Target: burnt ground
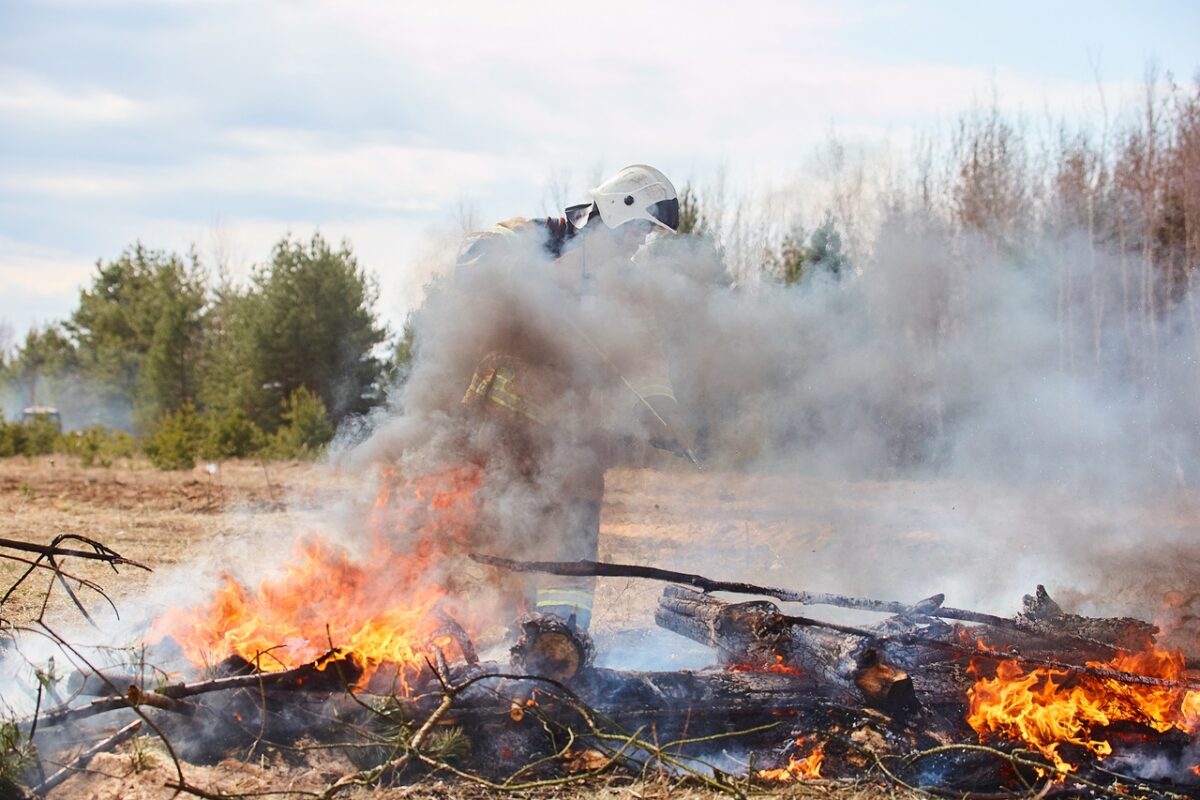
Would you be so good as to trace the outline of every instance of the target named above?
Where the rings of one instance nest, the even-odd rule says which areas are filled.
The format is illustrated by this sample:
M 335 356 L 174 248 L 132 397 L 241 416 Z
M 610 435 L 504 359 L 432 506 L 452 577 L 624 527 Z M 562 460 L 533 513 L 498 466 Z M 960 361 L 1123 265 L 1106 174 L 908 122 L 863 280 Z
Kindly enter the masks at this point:
M 601 557 L 787 587 L 910 600 L 945 591 L 950 604 L 1009 614 L 1019 609 L 1020 595 L 1042 582 L 1066 609 L 1091 614 L 1128 614 L 1172 623 L 1187 615 L 1162 605 L 1167 592 L 1189 596 L 1200 584 L 1200 492 L 1177 488 L 1151 497 L 1102 493 L 1085 496 L 1064 488 L 939 481 L 839 481 L 716 472 L 696 473 L 671 467 L 664 471 L 616 470 L 610 473 L 603 515 Z M 62 458 L 0 460 L 0 536 L 45 543 L 61 532 L 93 537 L 163 573 L 198 560 L 221 558 L 213 543 L 234 532 L 241 541 L 276 541 L 279 530 L 293 530 L 333 492 L 354 487 L 357 479 L 326 467 L 298 464 L 224 463 L 211 477 L 202 466 L 191 472 L 161 473 L 141 461 L 86 469 Z M 696 667 L 697 648 L 654 631 L 653 611 L 661 585 L 613 578 L 599 583 L 594 627 L 604 664 L 632 668 Z M 97 758 L 88 774 L 72 779 L 51 795 L 57 798 L 169 797 L 174 768 L 151 740 Z M 231 761 L 187 770 L 190 781 L 209 790 L 243 794 L 267 791 L 317 791 L 350 768 L 329 754 L 305 761 L 257 759 L 252 765 Z M 540 791 L 531 796 L 698 797 L 710 795 L 656 779 L 629 784 L 611 779 L 585 788 Z M 157 577 L 133 570 L 74 564 L 70 569 L 105 586 L 119 606 L 135 605 Z M 481 796 L 477 788 L 428 780 L 407 790 L 377 790 L 366 795 L 422 798 Z M 29 584 L 4 605 L 4 618 L 25 623 L 39 613 L 44 581 Z M 775 790 L 803 796 L 882 796 L 889 791 L 866 784 L 837 787 L 817 784 Z M 60 591 L 53 596 L 47 617 L 58 622 L 76 614 Z M 0 586 L 12 583 L 21 568 L 0 561 Z M 1195 630 L 1177 630 L 1177 642 L 1193 648 Z M 830 619 L 846 619 L 827 609 L 807 609 Z

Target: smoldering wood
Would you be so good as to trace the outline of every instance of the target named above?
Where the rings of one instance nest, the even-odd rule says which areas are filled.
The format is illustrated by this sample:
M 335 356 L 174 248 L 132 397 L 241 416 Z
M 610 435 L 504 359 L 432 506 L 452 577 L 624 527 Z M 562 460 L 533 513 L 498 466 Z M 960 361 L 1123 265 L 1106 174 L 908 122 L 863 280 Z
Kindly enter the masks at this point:
M 701 758 L 727 751 L 738 759 L 778 748 L 781 742 L 816 734 L 833 740 L 863 739 L 877 744 L 883 754 L 900 754 L 945 742 L 931 733 L 930 727 L 863 707 L 856 697 L 832 695 L 812 679 L 768 672 L 742 672 L 719 669 L 695 671 L 647 672 L 591 668 L 568 683 L 569 697 L 538 679 L 508 676 L 486 681 L 459 696 L 445 721 L 460 726 L 472 738 L 472 770 L 503 777 L 525 764 L 552 755 L 565 739 L 561 734 L 569 728 L 575 736 L 575 750 L 593 746 L 588 723 L 577 711 L 581 706 L 600 727 L 619 736 L 641 730 L 644 739 L 669 748 L 671 755 Z M 868 765 L 866 761 L 851 763 L 854 756 L 844 750 L 832 755 L 831 769 L 847 776 Z M 960 717 L 951 723 L 955 735 L 971 736 Z M 414 709 L 417 719 L 429 712 L 432 696 Z M 547 765 L 552 770 L 559 769 L 557 760 Z
M 1154 644 L 1157 627 L 1144 621 L 1132 618 L 1094 618 L 1066 613 L 1050 596 L 1043 585 L 1037 585 L 1034 594 L 1023 596 L 1023 609 L 1017 616 L 1048 637 L 1065 635 L 1074 640 L 1090 640 L 1105 646 L 1136 652 L 1146 650 Z
M 918 711 L 921 705 L 917 698 L 913 681 L 908 672 L 892 663 L 876 648 L 869 647 L 859 651 L 856 667 L 852 676 L 854 684 L 863 695 L 866 705 L 883 710 L 894 716 L 900 716 Z

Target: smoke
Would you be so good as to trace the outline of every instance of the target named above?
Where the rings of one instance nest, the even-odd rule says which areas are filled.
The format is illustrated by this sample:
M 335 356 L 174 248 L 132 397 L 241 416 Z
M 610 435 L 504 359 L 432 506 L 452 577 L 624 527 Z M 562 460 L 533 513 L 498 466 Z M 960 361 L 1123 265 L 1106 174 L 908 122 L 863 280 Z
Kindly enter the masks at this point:
M 680 402 L 680 422 L 707 463 L 708 476 L 696 489 L 711 498 L 739 475 L 760 476 L 761 513 L 751 504 L 741 512 L 752 527 L 789 514 L 798 532 L 820 515 L 831 532 L 814 551 L 801 535 L 772 543 L 769 558 L 730 559 L 722 542 L 699 537 L 688 545 L 701 555 L 688 561 L 727 577 L 758 578 L 780 558 L 808 588 L 912 599 L 945 590 L 956 601 L 1011 612 L 1035 583 L 1044 583 L 1076 611 L 1154 616 L 1163 592 L 1196 584 L 1189 515 L 1197 501 L 1190 488 L 1200 476 L 1197 340 L 1191 292 L 1179 291 L 1149 315 L 1131 299 L 1130 282 L 1143 280 L 1140 265 L 1072 230 L 1034 237 L 1018 248 L 917 213 L 893 210 L 883 218 L 871 255 L 840 280 L 819 275 L 790 287 L 770 281 L 731 288 L 714 243 L 702 237 L 656 237 L 630 262 L 589 260 L 596 282 L 582 309 L 579 288 L 531 239 L 504 261 L 434 281 L 415 317 L 417 356 L 391 416 L 342 458 L 348 464 L 397 463 L 406 474 L 421 474 L 466 462 L 482 464 L 490 530 L 479 548 L 518 557 L 551 558 L 564 534 L 548 527 L 546 509 L 563 501 L 564 474 L 593 469 L 598 437 L 617 444 L 608 465 L 662 463 L 645 455 L 655 432 L 621 378 L 648 351 L 662 349 Z M 552 364 L 561 376 L 550 437 L 526 464 L 461 399 L 482 356 L 508 347 L 536 366 Z M 819 492 L 839 509 L 820 509 L 778 496 L 805 488 Z
M 114 392 L 100 381 L 94 380 L 73 369 L 65 369 L 45 379 L 34 374 L 29 377 L 15 377 L 0 382 L 0 412 L 9 420 L 21 420 L 22 410 L 31 405 L 51 406 L 59 410 L 64 430 L 80 430 L 96 425 L 128 431 L 132 427 L 133 403 L 127 396 Z

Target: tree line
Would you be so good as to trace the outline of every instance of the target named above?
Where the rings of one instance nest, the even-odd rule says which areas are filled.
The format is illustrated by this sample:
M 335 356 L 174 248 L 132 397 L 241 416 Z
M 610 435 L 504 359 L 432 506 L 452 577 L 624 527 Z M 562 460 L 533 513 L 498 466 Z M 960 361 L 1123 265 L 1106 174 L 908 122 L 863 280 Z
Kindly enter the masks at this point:
M 81 290 L 77 306 L 66 320 L 31 330 L 0 366 L 0 379 L 14 408 L 53 404 L 71 432 L 59 436 L 50 420 L 35 417 L 30 425 L 9 421 L 0 433 L 0 455 L 61 450 L 81 454 L 87 462 L 131 454 L 139 445 L 156 465 L 166 468 L 190 468 L 197 457 L 216 459 L 263 453 L 288 458 L 314 456 L 329 442 L 339 423 L 384 402 L 387 383 L 398 366 L 385 350 L 392 336 L 375 311 L 378 290 L 374 278 L 360 266 L 348 242 L 335 248 L 318 233 L 306 242 L 287 236 L 275 245 L 268 261 L 253 268 L 248 281 L 239 286 L 223 274 L 210 275 L 194 251 L 181 255 L 134 244 L 112 261 L 98 261 L 89 285 Z

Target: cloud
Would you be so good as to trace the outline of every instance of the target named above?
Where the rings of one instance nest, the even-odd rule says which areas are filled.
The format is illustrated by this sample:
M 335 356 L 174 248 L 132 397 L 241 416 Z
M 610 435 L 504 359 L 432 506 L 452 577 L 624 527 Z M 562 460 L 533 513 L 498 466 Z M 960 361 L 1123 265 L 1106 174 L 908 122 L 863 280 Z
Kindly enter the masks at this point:
M 414 5 L 372 0 L 338 2 L 266 2 L 239 7 L 204 2 L 67 3 L 70 12 L 48 15 L 33 5 L 10 12 L 0 38 L 0 205 L 7 213 L 0 234 L 96 256 L 113 255 L 120 235 L 151 240 L 167 229 L 203 230 L 217 216 L 237 225 L 275 225 L 272 240 L 289 224 L 387 227 L 419 237 L 469 198 L 482 222 L 540 210 L 548 176 L 571 173 L 573 193 L 589 175 L 635 162 L 655 162 L 680 182 L 728 164 L 734 178 L 788 179 L 831 130 L 863 140 L 891 138 L 941 123 L 995 93 L 1002 109 L 1059 115 L 1096 114 L 1098 88 L 1022 62 L 984 66 L 946 57 L 937 47 L 900 56 L 861 46 L 864 27 L 885 28 L 901 41 L 913 9 L 886 3 L 836 9 L 826 2 L 766 3 L 751 13 L 732 13 L 724 3 L 652 4 L 618 1 L 570 10 L 555 2 L 501 5 L 449 2 Z M 417 253 L 420 242 L 369 234 L 378 252 Z M 1110 104 L 1131 93 L 1138 77 L 1120 76 L 1103 87 Z M 183 250 L 190 240 L 160 241 L 159 245 Z
M 108 126 L 129 124 L 145 117 L 150 110 L 146 105 L 120 93 L 100 88 L 67 89 L 33 76 L 0 71 L 0 116 L 8 119 L 7 125 L 19 124 L 30 128 L 45 125 Z

